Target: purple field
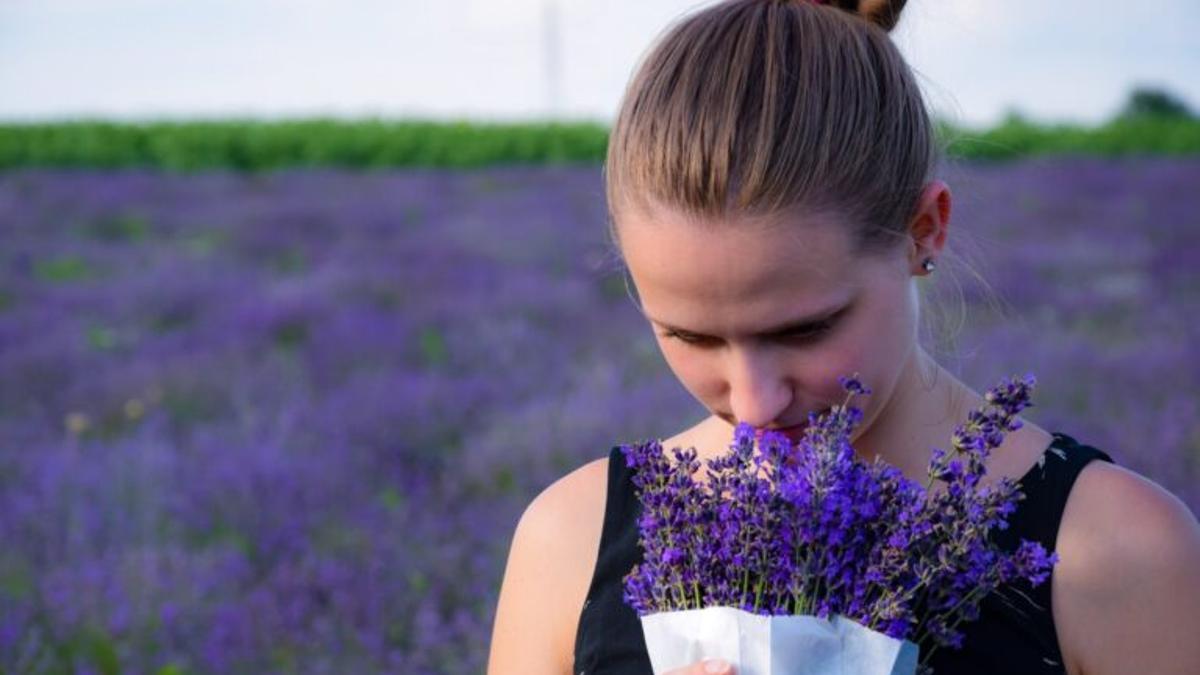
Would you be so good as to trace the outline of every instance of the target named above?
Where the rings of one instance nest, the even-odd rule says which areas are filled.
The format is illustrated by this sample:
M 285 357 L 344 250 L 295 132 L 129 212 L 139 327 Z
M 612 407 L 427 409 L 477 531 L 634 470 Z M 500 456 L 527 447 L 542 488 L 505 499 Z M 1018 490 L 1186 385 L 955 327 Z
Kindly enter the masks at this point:
M 257 176 L 27 171 L 0 174 L 0 581 L 0 673 L 482 673 L 494 608 L 512 529 L 528 500 L 557 477 L 624 442 L 671 435 L 706 415 L 666 367 L 606 244 L 601 169 L 540 167 L 366 174 L 307 170 Z M 934 300 L 957 343 L 928 343 L 942 361 L 980 392 L 1010 374 L 1033 372 L 1039 380 L 1028 419 L 1098 447 L 1200 509 L 1200 159 L 1109 160 L 1065 158 L 994 166 L 960 165 L 946 177 L 954 194 L 951 238 L 1005 304 L 994 308 L 966 268 L 938 267 Z

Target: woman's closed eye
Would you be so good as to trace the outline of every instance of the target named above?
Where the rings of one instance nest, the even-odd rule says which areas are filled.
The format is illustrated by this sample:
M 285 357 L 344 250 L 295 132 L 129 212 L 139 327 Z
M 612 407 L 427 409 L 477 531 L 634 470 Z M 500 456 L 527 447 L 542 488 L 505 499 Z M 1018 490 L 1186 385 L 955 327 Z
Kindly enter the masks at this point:
M 817 341 L 832 330 L 835 322 L 827 320 L 814 325 L 806 329 L 782 333 L 777 336 L 781 340 L 794 343 L 809 344 Z M 687 344 L 704 345 L 713 342 L 712 338 L 674 330 L 663 331 L 662 336 L 671 339 L 676 339 Z

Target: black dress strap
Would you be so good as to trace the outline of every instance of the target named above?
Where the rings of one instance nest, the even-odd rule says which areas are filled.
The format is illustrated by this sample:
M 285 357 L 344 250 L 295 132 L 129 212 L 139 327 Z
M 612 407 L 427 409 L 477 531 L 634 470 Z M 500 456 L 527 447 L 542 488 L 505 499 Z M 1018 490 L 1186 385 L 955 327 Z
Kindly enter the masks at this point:
M 1038 460 L 1018 482 L 1024 498 L 1010 518 L 1008 530 L 994 530 L 996 542 L 1007 550 L 1019 546 L 1018 536 L 1040 542 L 1049 552 L 1055 549 L 1062 514 L 1071 490 L 1079 474 L 1087 464 L 1096 458 L 1114 464 L 1113 459 L 1106 453 L 1090 445 L 1084 444 L 1063 432 L 1051 432 L 1054 438 Z
M 633 608 L 624 602 L 624 576 L 644 558 L 638 542 L 637 522 L 641 513 L 641 505 L 632 482 L 632 470 L 627 465 L 619 446 L 610 448 L 606 505 L 596 567 L 583 608 L 576 637 L 573 673 L 577 675 L 621 674 L 626 675 L 651 675 L 652 671 L 639 618 Z

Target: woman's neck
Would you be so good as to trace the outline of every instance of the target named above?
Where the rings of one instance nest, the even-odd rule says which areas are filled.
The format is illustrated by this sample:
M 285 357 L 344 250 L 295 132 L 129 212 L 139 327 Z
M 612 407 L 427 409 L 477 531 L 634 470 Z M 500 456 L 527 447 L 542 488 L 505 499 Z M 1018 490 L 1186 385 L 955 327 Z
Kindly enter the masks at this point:
M 851 442 L 856 452 L 864 461 L 872 462 L 877 454 L 884 461 L 897 467 L 909 478 L 924 483 L 933 447 L 950 450 L 954 429 L 966 421 L 969 411 L 984 404 L 983 398 L 928 356 L 923 349 L 916 347 L 887 402 L 869 419 L 864 419 L 852 435 Z

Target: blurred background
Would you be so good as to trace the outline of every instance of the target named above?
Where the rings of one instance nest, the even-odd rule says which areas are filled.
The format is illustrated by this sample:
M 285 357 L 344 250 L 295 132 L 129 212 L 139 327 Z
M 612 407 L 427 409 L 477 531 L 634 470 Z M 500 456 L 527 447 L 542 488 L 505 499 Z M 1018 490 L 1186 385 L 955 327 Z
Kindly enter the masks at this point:
M 495 602 L 513 527 L 530 499 L 555 479 L 621 443 L 669 436 L 706 415 L 669 372 L 633 302 L 606 236 L 601 159 L 622 88 L 646 47 L 673 18 L 708 3 L 550 0 L 451 3 L 297 0 L 6 0 L 0 4 L 0 541 L 0 673 L 476 673 L 484 670 Z M 1027 418 L 1095 446 L 1165 487 L 1196 511 L 1200 505 L 1200 278 L 1200 45 L 1200 6 L 1190 0 L 1066 3 L 911 0 L 893 37 L 915 68 L 950 149 L 942 173 L 954 192 L 953 264 L 930 279 L 926 340 L 942 361 L 979 392 L 1011 374 L 1034 372 L 1039 382 Z

